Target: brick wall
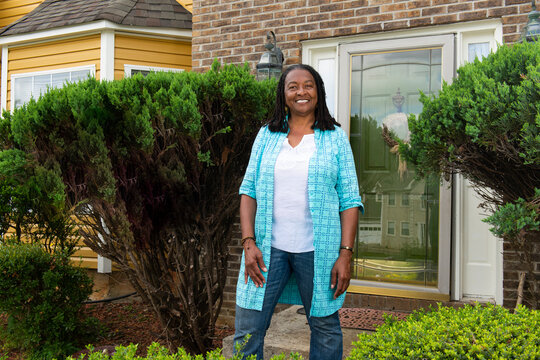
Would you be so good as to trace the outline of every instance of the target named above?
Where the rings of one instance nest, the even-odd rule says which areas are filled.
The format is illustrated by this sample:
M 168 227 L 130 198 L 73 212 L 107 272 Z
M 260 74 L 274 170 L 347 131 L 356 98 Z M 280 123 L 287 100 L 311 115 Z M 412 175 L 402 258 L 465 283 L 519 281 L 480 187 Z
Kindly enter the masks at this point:
M 307 40 L 406 29 L 494 18 L 502 18 L 504 39 L 505 44 L 518 41 L 522 27 L 527 23 L 527 15 L 531 10 L 531 0 L 417 0 L 413 1 L 383 0 L 252 0 L 245 1 L 229 0 L 195 0 L 193 7 L 193 20 L 192 65 L 197 72 L 207 69 L 215 58 L 224 63 L 240 63 L 249 62 L 253 69 L 264 50 L 265 37 L 268 30 L 274 30 L 278 44 L 283 51 L 286 64 L 300 63 L 301 57 L 301 40 Z
M 504 43 L 518 42 L 523 27 L 527 21 L 527 15 L 531 10 L 531 0 L 411 0 L 249 0 L 245 1 L 229 0 L 194 0 L 193 7 L 192 67 L 196 71 L 206 71 L 216 57 L 221 63 L 249 63 L 253 70 L 265 50 L 266 32 L 271 29 L 276 33 L 277 41 L 285 56 L 285 65 L 301 62 L 301 41 L 433 26 L 478 20 L 498 18 L 502 19 Z M 345 306 L 359 306 L 383 309 L 410 310 L 429 305 L 430 301 L 357 294 L 348 294 Z M 235 292 L 241 253 L 238 230 L 230 249 L 231 255 L 221 320 L 230 323 L 234 320 Z M 512 288 L 516 283 L 520 259 L 505 250 L 504 288 L 504 305 L 512 307 L 516 297 Z

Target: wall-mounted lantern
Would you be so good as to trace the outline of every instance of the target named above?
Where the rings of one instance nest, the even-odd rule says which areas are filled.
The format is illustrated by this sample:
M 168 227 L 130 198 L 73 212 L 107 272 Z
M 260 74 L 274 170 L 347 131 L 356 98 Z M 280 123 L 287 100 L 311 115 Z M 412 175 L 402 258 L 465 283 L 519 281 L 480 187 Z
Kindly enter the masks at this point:
M 257 80 L 261 80 L 273 78 L 279 79 L 281 75 L 284 58 L 283 54 L 281 50 L 276 43 L 276 39 L 275 35 L 273 31 L 268 31 L 266 37 L 268 42 L 264 45 L 267 51 L 263 53 L 258 64 L 256 65 L 257 71 Z
M 532 0 L 532 10 L 528 16 L 528 21 L 522 32 L 521 41 L 525 41 L 529 42 L 536 41 L 540 36 L 540 23 L 539 19 L 540 15 L 540 12 L 536 10 L 535 0 Z

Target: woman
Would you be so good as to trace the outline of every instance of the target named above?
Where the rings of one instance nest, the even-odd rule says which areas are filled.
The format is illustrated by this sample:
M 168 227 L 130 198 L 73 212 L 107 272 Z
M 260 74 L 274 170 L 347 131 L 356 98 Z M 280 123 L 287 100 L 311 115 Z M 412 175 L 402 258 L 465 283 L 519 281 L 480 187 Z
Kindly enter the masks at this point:
M 244 355 L 256 354 L 258 360 L 263 358 L 264 337 L 277 303 L 303 304 L 311 331 L 310 359 L 342 359 L 342 335 L 337 311 L 342 306 L 350 278 L 350 265 L 358 219 L 358 208 L 364 209 L 359 194 L 354 161 L 347 136 L 330 114 L 326 105 L 324 85 L 320 76 L 311 66 L 294 64 L 285 70 L 279 81 L 273 119 L 259 131 L 253 146 L 249 163 L 241 187 L 240 219 L 244 252 L 237 287 L 236 325 L 235 343 L 242 343 L 247 334 L 252 335 L 243 350 Z

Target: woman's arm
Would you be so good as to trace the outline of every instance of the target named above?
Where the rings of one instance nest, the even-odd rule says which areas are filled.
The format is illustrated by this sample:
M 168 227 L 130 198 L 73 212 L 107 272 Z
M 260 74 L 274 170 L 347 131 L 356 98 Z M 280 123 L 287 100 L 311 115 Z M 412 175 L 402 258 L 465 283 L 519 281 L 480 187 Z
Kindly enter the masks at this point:
M 257 287 L 261 286 L 265 283 L 265 279 L 261 272 L 261 270 L 265 272 L 268 271 L 264 264 L 262 254 L 260 250 L 252 239 L 248 239 L 243 243 L 245 258 L 245 282 L 248 283 L 248 276 L 250 277 Z M 240 206 L 240 219 L 242 238 L 251 237 L 255 237 L 254 227 L 257 204 L 255 199 L 247 195 L 241 195 Z
M 348 288 L 351 276 L 351 270 L 350 268 L 353 252 L 346 249 L 340 249 L 340 254 L 333 267 L 331 274 L 331 289 L 335 288 L 334 299 L 335 299 L 345 292 Z M 342 235 L 341 242 L 341 246 L 353 248 L 356 235 L 358 220 L 358 207 L 354 207 L 343 211 L 340 213 L 341 221 L 341 231 Z

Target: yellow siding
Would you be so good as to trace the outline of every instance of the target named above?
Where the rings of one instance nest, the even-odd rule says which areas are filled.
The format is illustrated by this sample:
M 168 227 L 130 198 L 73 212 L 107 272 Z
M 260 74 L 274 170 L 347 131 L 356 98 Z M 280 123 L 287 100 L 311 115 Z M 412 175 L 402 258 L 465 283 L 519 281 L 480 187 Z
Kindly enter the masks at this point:
M 160 39 L 122 35 L 116 35 L 115 40 L 115 54 L 114 79 L 120 79 L 124 77 L 124 65 L 137 65 L 158 67 L 173 68 L 191 70 L 191 42 Z
M 44 0 L 0 0 L 0 28 L 4 27 L 14 22 L 23 16 L 30 12 L 40 4 Z
M 101 44 L 100 35 L 93 35 L 83 37 L 26 46 L 22 47 L 10 48 L 9 52 L 7 98 L 7 108 L 10 109 L 11 93 L 11 75 L 66 68 L 88 65 L 95 65 L 96 71 L 96 78 L 99 78 L 100 64 L 100 48 Z
M 192 13 L 193 11 L 193 1 L 191 0 L 177 0 L 177 2 L 183 6 L 190 12 Z

